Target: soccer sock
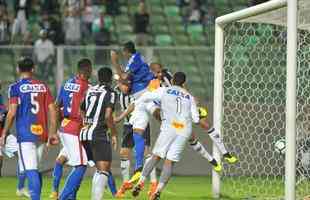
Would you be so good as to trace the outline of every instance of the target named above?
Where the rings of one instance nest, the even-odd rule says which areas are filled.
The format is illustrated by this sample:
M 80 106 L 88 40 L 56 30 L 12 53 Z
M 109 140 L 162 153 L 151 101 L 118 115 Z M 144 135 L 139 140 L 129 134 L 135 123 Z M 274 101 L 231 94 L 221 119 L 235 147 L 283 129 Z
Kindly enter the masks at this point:
M 79 165 L 81 166 L 74 167 L 71 172 L 69 176 L 68 176 L 64 187 L 59 197 L 59 200 L 67 200 L 69 196 L 73 195 L 74 192 L 77 192 L 77 190 L 79 187 L 82 181 L 82 180 L 87 168 L 85 165 Z
M 172 174 L 172 172 L 173 164 L 168 164 L 170 165 L 164 164 L 163 167 L 160 178 L 159 183 L 157 187 L 156 192 L 161 192 L 167 184 Z
M 107 184 L 109 175 L 109 172 L 103 171 L 96 171 L 93 177 L 92 184 L 92 191 L 91 200 L 100 200 L 102 199 L 106 184 Z
M 156 167 L 156 165 L 151 172 L 150 175 L 150 180 L 152 183 L 157 182 Z M 147 157 L 145 161 L 145 163 L 146 163 L 153 158 L 152 157 L 151 155 L 147 155 Z
M 59 191 L 59 187 L 60 183 L 63 173 L 63 165 L 56 161 L 55 166 L 53 172 L 53 181 L 52 188 L 54 192 L 58 192 Z
M 130 177 L 130 160 L 126 159 L 121 159 L 120 168 L 121 166 L 121 171 L 123 182 L 128 181 Z
M 41 190 L 41 183 L 38 170 L 26 170 L 26 173 L 25 171 L 28 181 L 29 192 L 31 196 L 31 198 L 33 200 L 40 200 Z
M 210 162 L 214 159 L 213 158 L 207 151 L 204 147 L 198 140 L 194 140 L 194 141 L 190 143 L 190 145 L 194 151 L 195 151 L 201 155 L 201 156 L 205 158 Z
M 135 146 L 134 145 L 135 153 L 135 170 L 136 170 L 143 167 L 144 154 L 145 142 L 143 136 L 141 134 L 137 133 L 134 132 L 133 135 Z
M 25 172 L 21 172 L 19 171 L 19 167 L 17 167 L 17 171 L 18 181 L 17 189 L 20 190 L 24 188 L 25 186 L 26 174 Z
M 117 192 L 117 190 L 115 180 L 111 171 L 109 173 L 108 181 L 108 185 L 111 192 L 114 197 Z
M 157 182 L 156 168 L 157 167 L 154 167 L 150 174 L 150 180 L 152 183 Z
M 144 166 L 141 177 L 140 178 L 139 183 L 144 182 L 146 178 L 147 177 L 149 176 L 151 172 L 159 161 L 160 160 L 158 160 L 157 160 L 154 156 L 150 157 L 149 161 L 148 159 Z
M 210 137 L 215 144 L 218 148 L 221 153 L 221 154 L 225 154 L 229 152 L 227 151 L 223 142 L 219 134 L 215 129 L 216 128 L 212 128 L 208 130 L 208 133 Z

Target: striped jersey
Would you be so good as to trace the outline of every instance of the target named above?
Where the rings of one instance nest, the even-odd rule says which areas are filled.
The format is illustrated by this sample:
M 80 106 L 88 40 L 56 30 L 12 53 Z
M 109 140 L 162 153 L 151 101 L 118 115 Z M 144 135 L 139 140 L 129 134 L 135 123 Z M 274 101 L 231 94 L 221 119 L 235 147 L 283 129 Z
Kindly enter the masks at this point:
M 114 109 L 115 103 L 115 93 L 109 86 L 103 85 L 95 85 L 97 86 L 90 87 L 87 91 L 86 96 L 84 100 L 81 105 L 81 110 L 85 113 L 84 124 L 87 125 L 81 129 L 80 136 L 80 140 L 84 141 L 101 139 L 105 140 L 109 140 L 109 137 L 107 133 L 108 129 L 107 125 L 105 121 L 105 112 L 108 107 Z

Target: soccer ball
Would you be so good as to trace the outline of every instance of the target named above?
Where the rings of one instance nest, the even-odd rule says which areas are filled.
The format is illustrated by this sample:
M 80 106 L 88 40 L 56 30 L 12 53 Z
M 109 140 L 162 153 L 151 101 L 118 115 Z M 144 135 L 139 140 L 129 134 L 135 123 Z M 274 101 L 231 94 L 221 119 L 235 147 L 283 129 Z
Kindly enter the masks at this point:
M 282 139 L 277 140 L 274 145 L 275 145 L 275 150 L 276 152 L 281 154 L 285 154 L 285 150 L 286 144 L 285 139 L 282 138 Z

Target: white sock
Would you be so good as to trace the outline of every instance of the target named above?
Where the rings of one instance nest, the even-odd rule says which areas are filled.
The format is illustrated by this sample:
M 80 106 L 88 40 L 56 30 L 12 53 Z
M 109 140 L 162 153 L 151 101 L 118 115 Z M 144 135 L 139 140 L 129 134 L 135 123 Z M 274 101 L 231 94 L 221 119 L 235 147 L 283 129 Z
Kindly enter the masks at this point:
M 123 178 L 123 182 L 128 181 L 130 178 L 130 160 L 121 160 L 121 165 L 120 163 L 122 178 Z
M 215 144 L 218 148 L 221 153 L 221 154 L 225 154 L 228 153 L 228 152 L 225 147 L 223 142 L 219 134 L 215 129 L 216 128 L 213 128 L 209 129 L 208 133 L 210 137 Z
M 105 171 L 96 171 L 93 177 L 92 184 L 92 195 L 91 200 L 101 200 L 103 196 L 108 180 L 109 173 Z
M 164 188 L 166 184 L 161 182 L 159 182 L 157 188 L 156 187 L 156 192 L 161 192 Z
M 206 158 L 209 162 L 213 160 L 213 158 L 207 151 L 201 143 L 197 140 L 193 141 L 195 142 L 190 143 L 190 145 L 193 149 L 195 151 L 201 155 L 202 157 Z
M 152 171 L 150 175 L 150 180 L 152 183 L 157 182 L 156 168 L 156 166 Z
M 154 167 L 150 174 L 150 181 L 153 182 L 157 182 L 156 167 Z M 145 161 L 146 164 L 149 160 L 151 160 L 152 156 L 151 158 L 151 155 L 148 155 Z

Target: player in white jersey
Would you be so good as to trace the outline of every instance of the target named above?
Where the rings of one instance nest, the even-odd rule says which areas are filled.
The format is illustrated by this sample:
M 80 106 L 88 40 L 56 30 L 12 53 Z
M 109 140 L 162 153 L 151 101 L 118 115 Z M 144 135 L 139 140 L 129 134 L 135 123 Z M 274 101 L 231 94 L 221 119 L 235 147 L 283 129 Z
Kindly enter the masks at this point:
M 137 196 L 143 187 L 145 179 L 156 165 L 161 159 L 165 159 L 159 182 L 155 192 L 151 196 L 150 200 L 155 200 L 160 198 L 160 194 L 168 182 L 171 176 L 173 164 L 180 161 L 186 143 L 190 137 L 192 132 L 192 122 L 199 124 L 199 113 L 193 96 L 184 89 L 184 84 L 186 80 L 186 75 L 182 72 L 178 72 L 174 74 L 172 82 L 173 86 L 164 88 L 162 87 L 153 92 L 146 93 L 134 103 L 136 104 L 145 103 L 153 101 L 157 101 L 160 102 L 161 108 L 161 116 L 162 122 L 159 135 L 154 146 L 152 158 L 145 163 L 140 179 L 133 191 L 133 196 Z

